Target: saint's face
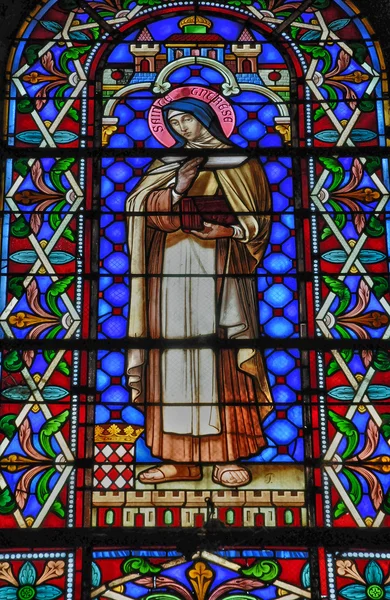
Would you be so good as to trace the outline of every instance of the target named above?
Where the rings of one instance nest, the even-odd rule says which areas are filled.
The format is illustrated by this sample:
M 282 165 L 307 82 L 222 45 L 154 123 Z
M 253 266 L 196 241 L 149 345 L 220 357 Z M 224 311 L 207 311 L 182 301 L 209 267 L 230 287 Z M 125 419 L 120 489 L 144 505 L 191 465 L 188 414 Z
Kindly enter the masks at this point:
M 189 141 L 196 141 L 201 135 L 205 127 L 192 115 L 188 113 L 184 113 L 182 114 L 178 114 L 168 120 L 174 131 L 184 138 Z

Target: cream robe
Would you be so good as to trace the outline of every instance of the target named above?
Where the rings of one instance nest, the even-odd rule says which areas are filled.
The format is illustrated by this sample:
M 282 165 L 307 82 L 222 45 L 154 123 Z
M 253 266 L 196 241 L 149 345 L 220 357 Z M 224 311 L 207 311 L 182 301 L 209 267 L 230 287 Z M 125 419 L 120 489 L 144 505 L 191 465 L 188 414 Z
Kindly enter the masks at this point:
M 202 240 L 179 230 L 178 217 L 173 214 L 171 186 L 175 178 L 174 170 L 157 175 L 147 174 L 128 199 L 128 237 L 131 262 L 131 293 L 129 323 L 129 337 L 155 337 L 183 339 L 223 332 L 223 338 L 252 340 L 258 336 L 258 323 L 255 278 L 240 277 L 254 272 L 265 249 L 269 227 L 269 217 L 260 213 L 270 209 L 269 189 L 262 169 L 257 160 L 250 160 L 233 169 L 218 169 L 215 173 L 201 170 L 188 195 L 213 195 L 219 186 L 236 214 L 244 233 L 244 240 Z M 222 352 L 218 362 L 213 348 L 181 348 L 149 352 L 149 360 L 144 350 L 128 350 L 128 374 L 133 402 L 145 402 L 147 443 L 155 455 L 165 459 L 187 462 L 196 460 L 227 461 L 254 454 L 265 445 L 260 422 L 271 409 L 271 398 L 261 355 L 251 347 Z M 164 276 L 147 281 L 143 274 Z M 150 171 L 162 165 L 156 160 Z M 158 213 L 147 217 L 148 209 Z

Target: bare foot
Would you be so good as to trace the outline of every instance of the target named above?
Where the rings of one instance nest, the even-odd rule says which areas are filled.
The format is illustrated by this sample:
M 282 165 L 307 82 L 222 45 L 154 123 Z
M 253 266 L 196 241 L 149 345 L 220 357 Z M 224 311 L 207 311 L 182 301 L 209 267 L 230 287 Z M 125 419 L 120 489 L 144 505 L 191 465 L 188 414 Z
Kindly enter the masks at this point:
M 196 480 L 200 480 L 202 476 L 200 466 L 190 465 L 161 464 L 161 465 L 147 469 L 139 474 L 138 478 L 141 483 L 150 484 L 157 484 L 169 481 Z
M 239 487 L 248 484 L 251 480 L 251 474 L 246 468 L 241 465 L 231 464 L 227 464 L 223 465 L 215 465 L 213 471 L 212 478 L 214 482 L 224 486 L 231 487 Z

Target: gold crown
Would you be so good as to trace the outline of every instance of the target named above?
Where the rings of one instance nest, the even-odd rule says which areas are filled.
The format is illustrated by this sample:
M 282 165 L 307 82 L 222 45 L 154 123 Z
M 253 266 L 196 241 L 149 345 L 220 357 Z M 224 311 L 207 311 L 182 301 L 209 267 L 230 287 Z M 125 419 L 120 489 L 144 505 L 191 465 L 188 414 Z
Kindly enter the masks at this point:
M 106 425 L 101 426 L 99 425 L 95 426 L 95 442 L 107 442 L 134 443 L 142 433 L 145 430 L 141 427 L 133 427 L 132 425 L 116 424 L 112 424 L 108 426 Z
M 192 15 L 194 16 L 190 16 L 183 19 L 179 22 L 179 26 L 182 30 L 185 26 L 194 25 L 202 25 L 206 27 L 207 28 L 211 28 L 212 26 L 212 22 L 206 18 L 198 15 Z

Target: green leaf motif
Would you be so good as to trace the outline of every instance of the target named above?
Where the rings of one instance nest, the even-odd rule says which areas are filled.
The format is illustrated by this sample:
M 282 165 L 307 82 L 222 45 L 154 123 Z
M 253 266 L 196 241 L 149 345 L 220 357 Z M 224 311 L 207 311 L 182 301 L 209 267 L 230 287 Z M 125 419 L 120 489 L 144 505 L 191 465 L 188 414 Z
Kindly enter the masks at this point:
M 56 369 L 65 375 L 69 375 L 70 374 L 70 370 L 69 366 L 65 360 L 61 360 L 57 365 Z M 56 350 L 44 350 L 43 354 L 45 361 L 49 364 L 51 363 L 54 358 L 56 354 Z
M 374 215 L 372 215 L 368 221 L 365 227 L 364 232 L 367 236 L 376 238 L 382 236 L 384 232 L 384 227 L 378 218 Z
M 361 99 L 359 99 L 358 104 L 358 108 L 359 108 L 361 112 L 365 113 L 372 112 L 375 108 L 375 102 L 368 93 L 364 93 Z
M 324 73 L 328 71 L 332 63 L 332 59 L 330 53 L 321 46 L 310 46 L 300 43 L 299 46 L 302 50 L 308 54 L 312 54 L 314 58 L 318 59 L 322 59 L 323 65 L 319 70 Z M 337 94 L 335 94 L 336 98 L 337 100 Z M 325 87 L 324 85 L 321 87 Z M 325 86 L 328 87 L 330 86 Z
M 61 518 L 65 518 L 65 510 L 63 505 L 58 499 L 56 500 L 55 500 L 51 508 L 51 511 Z
M 372 289 L 373 292 L 376 298 L 379 300 L 389 291 L 389 281 L 387 278 L 380 276 L 372 276 L 372 278 L 374 285 Z
M 10 279 L 8 283 L 8 288 L 10 293 L 15 297 L 19 299 L 21 298 L 24 293 L 25 289 L 23 283 L 25 278 L 20 276 L 18 276 Z
M 15 510 L 16 506 L 16 503 L 12 496 L 10 491 L 8 487 L 0 491 L 0 514 L 6 515 L 11 513 Z
M 56 434 L 63 427 L 69 416 L 69 410 L 66 410 L 54 417 L 53 417 L 46 422 L 42 427 L 39 433 L 39 440 L 42 447 L 48 456 L 55 458 L 56 454 L 52 448 L 51 444 L 51 440 L 52 436 Z
M 60 225 L 62 221 L 61 215 L 59 214 L 62 209 L 66 204 L 65 200 L 56 205 L 53 209 L 49 214 L 49 224 L 52 229 L 56 231 Z M 74 234 L 70 227 L 66 227 L 63 232 L 62 236 L 72 242 L 76 241 L 75 240 Z
M 23 362 L 18 353 L 16 350 L 13 350 L 7 354 L 4 359 L 4 367 L 7 371 L 12 372 L 16 372 L 20 370 L 23 366 Z
M 378 170 L 381 166 L 381 160 L 379 157 L 375 156 L 368 156 L 366 162 L 364 166 L 365 170 L 371 175 Z
M 334 222 L 339 230 L 342 230 L 346 224 L 347 219 L 344 211 L 340 206 L 338 203 L 331 199 L 330 198 L 329 203 L 335 211 Z
M 355 451 L 358 445 L 359 441 L 359 435 L 357 430 L 353 423 L 347 419 L 339 415 L 333 411 L 329 409 L 328 414 L 329 418 L 332 422 L 337 430 L 344 435 L 347 439 L 347 446 L 341 456 L 345 460 L 351 456 Z
M 65 51 L 61 56 L 59 62 L 61 67 L 64 72 L 70 76 L 71 70 L 68 66 L 69 61 L 73 60 L 77 60 L 84 54 L 90 51 L 91 46 L 86 46 L 82 47 L 72 47 Z
M 264 559 L 255 562 L 250 566 L 246 568 L 241 569 L 242 574 L 248 577 L 252 577 L 261 581 L 269 583 L 275 580 L 278 576 L 280 574 L 281 568 L 278 562 L 274 560 Z
M 390 414 L 381 414 L 382 424 L 380 428 L 380 431 L 386 440 L 390 439 Z
M 34 109 L 34 105 L 29 98 L 24 97 L 17 101 L 17 109 L 20 113 L 25 114 L 31 113 Z
M 353 53 L 353 57 L 356 62 L 361 65 L 365 62 L 368 55 L 368 51 L 367 46 L 363 44 L 358 42 L 349 42 L 348 46 L 352 49 Z
M 48 289 L 46 293 L 46 300 L 51 312 L 61 318 L 63 314 L 58 306 L 58 299 L 61 295 L 67 291 L 74 279 L 74 275 L 70 275 L 66 277 L 53 283 Z
M 13 436 L 17 429 L 15 422 L 16 420 L 16 415 L 14 414 L 7 414 L 0 419 L 0 432 L 2 432 L 8 439 L 12 439 Z
M 58 160 L 52 168 L 50 172 L 50 178 L 52 183 L 57 190 L 65 194 L 67 191 L 63 185 L 61 181 L 61 177 L 65 172 L 69 170 L 74 163 L 76 158 L 63 158 Z
M 360 503 L 363 495 L 362 487 L 359 480 L 354 473 L 353 473 L 348 469 L 343 468 L 342 472 L 348 481 L 349 483 L 349 487 L 348 494 L 352 502 L 356 506 Z M 336 519 L 348 513 L 348 509 L 343 501 L 339 501 L 336 506 L 334 512 L 334 518 Z
M 345 348 L 340 351 L 341 358 L 342 357 L 346 363 L 348 363 L 352 360 L 353 354 L 353 350 L 348 348 Z M 330 362 L 328 367 L 327 374 L 329 377 L 340 369 L 340 367 L 337 361 L 333 358 Z
M 29 236 L 31 232 L 30 226 L 26 220 L 24 216 L 20 215 L 16 220 L 12 222 L 11 227 L 11 234 L 15 237 L 20 238 L 24 238 Z
M 143 575 L 148 574 L 155 574 L 160 573 L 161 567 L 153 565 L 146 560 L 142 558 L 138 557 L 134 557 L 126 560 L 122 565 L 122 570 L 124 574 L 139 573 Z
M 337 309 L 334 313 L 335 317 L 341 314 L 347 309 L 351 299 L 351 293 L 347 285 L 342 282 L 341 281 L 330 276 L 325 275 L 323 278 L 324 282 L 329 289 L 338 297 L 339 301 L 339 305 Z
M 279 563 L 275 560 L 263 559 L 265 560 L 258 560 L 248 567 L 244 569 L 241 569 L 241 573 L 247 577 L 252 577 L 261 581 L 269 583 L 275 580 L 278 576 L 281 570 Z
M 34 64 L 37 60 L 38 58 L 38 54 L 42 47 L 42 45 L 40 44 L 31 44 L 25 48 L 24 53 L 27 62 L 30 66 Z
M 338 160 L 332 157 L 320 157 L 319 161 L 333 176 L 333 180 L 331 184 L 328 189 L 330 193 L 339 187 L 342 182 L 344 178 L 345 173 L 342 164 Z
M 385 371 L 390 371 L 390 353 L 384 350 L 379 350 L 376 355 L 373 361 L 373 366 L 380 371 L 386 372 Z
M 13 166 L 16 172 L 24 177 L 28 174 L 29 170 L 28 159 L 22 158 L 15 160 Z

